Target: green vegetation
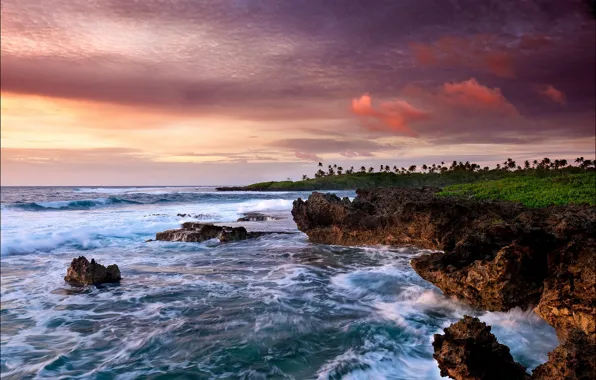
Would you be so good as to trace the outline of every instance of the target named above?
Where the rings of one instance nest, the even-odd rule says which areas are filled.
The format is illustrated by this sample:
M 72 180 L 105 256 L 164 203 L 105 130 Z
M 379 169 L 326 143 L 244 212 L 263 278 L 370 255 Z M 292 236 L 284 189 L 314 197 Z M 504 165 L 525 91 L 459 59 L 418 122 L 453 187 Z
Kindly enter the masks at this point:
M 323 171 L 323 164 L 318 162 L 318 170 L 312 179 L 304 174 L 301 181 L 274 181 L 258 183 L 243 187 L 218 188 L 221 190 L 285 191 L 336 190 L 346 190 L 382 187 L 402 187 L 407 188 L 428 186 L 442 188 L 446 186 L 475 183 L 505 179 L 518 180 L 523 183 L 523 178 L 547 179 L 553 177 L 564 177 L 594 171 L 594 161 L 580 157 L 575 160 L 576 165 L 569 165 L 567 160 L 552 160 L 545 158 L 541 160 L 527 161 L 520 165 L 510 158 L 492 169 L 487 166 L 483 168 L 479 165 L 474 163 L 453 161 L 449 166 L 444 163 L 429 165 L 424 164 L 419 167 L 413 165 L 408 168 L 393 166 L 381 165 L 377 172 L 371 167 L 361 166 L 358 171 L 352 167 L 345 170 L 341 166 L 329 165 L 327 171 Z
M 468 196 L 481 199 L 500 200 L 519 202 L 528 207 L 545 207 L 551 205 L 584 204 L 596 205 L 596 173 L 592 172 L 581 174 L 574 174 L 561 176 L 542 178 L 534 176 L 519 176 L 490 181 L 468 184 L 453 185 L 444 188 L 439 194 L 443 196 Z

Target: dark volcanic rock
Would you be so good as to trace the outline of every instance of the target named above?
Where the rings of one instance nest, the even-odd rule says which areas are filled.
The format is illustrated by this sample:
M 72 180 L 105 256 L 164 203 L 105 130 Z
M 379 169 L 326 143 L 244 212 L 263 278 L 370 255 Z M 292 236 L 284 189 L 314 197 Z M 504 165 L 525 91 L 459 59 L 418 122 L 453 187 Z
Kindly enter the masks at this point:
M 551 255 L 552 262 L 548 265 L 552 270 L 553 274 L 544 281 L 544 289 L 539 303 L 535 309 L 537 313 L 556 329 L 560 339 L 565 340 L 569 332 L 576 329 L 584 332 L 596 342 L 596 239 L 591 238 L 584 241 L 572 243 L 558 250 L 558 255 Z
M 433 343 L 434 351 L 433 357 L 437 360 L 442 376 L 448 376 L 457 380 L 500 380 L 505 379 L 509 380 L 530 379 L 524 367 L 514 361 L 507 346 L 500 344 L 491 332 L 491 328 L 476 318 L 466 316 L 461 320 L 444 329 L 444 335 L 435 334 Z
M 568 335 L 567 340 L 553 351 L 549 353 L 549 360 L 535 369 L 532 374 L 532 379 L 547 380 L 591 380 L 596 379 L 596 345 L 594 336 L 590 337 L 580 330 L 573 330 Z
M 356 200 L 350 202 L 329 194 L 313 193 L 306 202 L 300 199 L 294 202 L 292 213 L 299 229 L 307 234 L 312 242 L 349 245 L 368 244 L 412 245 L 442 251 L 417 257 L 410 263 L 420 276 L 436 285 L 446 294 L 462 298 L 474 306 L 493 311 L 505 311 L 517 306 L 524 308 L 536 306 L 535 311 L 555 328 L 562 344 L 549 355 L 549 361 L 535 370 L 532 379 L 595 379 L 596 356 L 596 206 L 555 206 L 539 209 L 528 209 L 518 204 L 436 196 L 437 189 L 372 189 L 358 191 Z M 527 378 L 513 363 L 506 347 L 498 344 L 486 326 L 468 318 L 445 330 L 445 336 L 435 335 L 435 356 L 443 374 L 458 379 Z
M 200 242 L 216 238 L 223 242 L 237 241 L 242 240 L 256 238 L 264 235 L 273 234 L 282 234 L 288 232 L 269 231 L 265 232 L 253 231 L 249 232 L 243 227 L 215 226 L 217 225 L 190 222 L 182 223 L 182 229 L 167 230 L 156 234 L 156 240 L 161 241 L 186 242 Z
M 212 224 L 205 224 L 199 223 L 187 222 L 183 224 L 181 229 L 167 230 L 156 234 L 156 240 L 161 241 L 188 242 L 200 242 L 216 238 L 223 242 L 224 241 L 241 240 L 247 239 L 248 233 L 244 227 L 230 227 L 216 226 Z
M 78 258 L 73 259 L 65 277 L 64 280 L 72 284 L 81 285 L 96 285 L 104 283 L 115 283 L 121 281 L 121 276 L 120 271 L 117 265 L 113 264 L 106 267 L 100 264 L 96 263 L 93 258 L 90 263 L 83 255 Z
M 330 194 L 313 193 L 306 202 L 300 199 L 294 202 L 292 213 L 299 229 L 307 234 L 312 242 L 350 245 L 367 244 L 414 245 L 419 247 L 445 251 L 422 256 L 412 260 L 412 266 L 424 278 L 442 289 L 444 293 L 462 298 L 477 307 L 493 311 L 505 311 L 516 306 L 524 308 L 537 304 L 541 296 L 544 280 L 555 273 L 555 263 L 568 264 L 572 257 L 566 251 L 569 246 L 583 247 L 596 228 L 596 208 L 588 206 L 551 207 L 543 209 L 528 209 L 518 204 L 436 196 L 437 189 L 375 189 L 359 190 L 353 203 Z M 594 292 L 586 292 L 587 299 L 594 300 Z M 580 277 L 580 272 L 568 273 L 572 278 Z M 588 278 L 582 281 L 587 284 Z

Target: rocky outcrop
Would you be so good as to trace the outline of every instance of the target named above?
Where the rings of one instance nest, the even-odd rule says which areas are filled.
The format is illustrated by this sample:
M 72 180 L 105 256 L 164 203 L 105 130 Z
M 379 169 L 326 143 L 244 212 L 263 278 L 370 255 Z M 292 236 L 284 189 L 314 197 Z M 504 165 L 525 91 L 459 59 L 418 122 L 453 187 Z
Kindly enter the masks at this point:
M 591 380 L 596 379 L 596 345 L 594 336 L 591 337 L 580 330 L 574 330 L 569 333 L 566 341 L 549 354 L 549 360 L 545 363 L 535 368 L 532 374 L 532 379 L 547 380 Z
M 120 270 L 116 264 L 109 265 L 107 268 L 100 264 L 96 263 L 93 258 L 90 263 L 83 255 L 78 258 L 73 259 L 64 279 L 67 282 L 74 285 L 96 285 L 106 283 L 118 283 L 121 279 Z
M 530 379 L 524 367 L 514 361 L 507 346 L 500 344 L 491 332 L 491 328 L 477 318 L 465 316 L 462 320 L 444 329 L 444 335 L 435 334 L 433 343 L 434 351 L 433 357 L 437 360 L 442 376 L 448 376 L 453 379 L 460 380 L 487 380 L 492 379 L 497 380 L 504 379 L 513 380 Z
M 580 330 L 572 330 L 563 344 L 550 353 L 548 361 L 534 369 L 531 376 L 526 373 L 524 367 L 514 361 L 507 346 L 500 344 L 491 332 L 491 328 L 476 318 L 465 316 L 461 320 L 444 329 L 444 334 L 435 334 L 433 344 L 434 352 L 433 356 L 437 362 L 442 375 L 458 380 L 505 379 L 513 380 L 520 379 L 545 380 L 587 380 L 596 379 L 596 343 L 586 334 Z
M 182 228 L 180 229 L 167 230 L 156 234 L 156 240 L 161 241 L 186 242 L 200 242 L 217 238 L 222 242 L 244 240 L 250 236 L 244 227 L 232 227 L 216 226 L 212 224 L 205 224 L 199 223 L 187 222 L 182 224 Z
M 417 273 L 440 288 L 444 293 L 464 300 L 476 307 L 492 311 L 506 311 L 514 307 L 535 307 L 535 311 L 556 329 L 562 345 L 550 354 L 549 361 L 536 369 L 533 379 L 592 379 L 596 364 L 594 349 L 596 335 L 596 206 L 555 206 L 539 209 L 528 209 L 519 204 L 437 196 L 437 189 L 373 189 L 357 191 L 357 197 L 352 202 L 329 194 L 313 193 L 307 201 L 295 200 L 292 213 L 299 229 L 307 234 L 312 242 L 349 245 L 371 244 L 410 245 L 441 251 L 417 257 L 410 262 Z M 468 351 L 452 341 L 454 336 L 463 336 L 463 327 L 473 336 L 480 334 L 475 323 L 466 320 L 437 341 L 434 351 L 443 373 L 458 379 L 492 378 L 475 376 L 470 363 L 476 362 L 474 351 L 487 353 L 485 346 L 471 345 Z M 498 356 L 490 360 L 502 361 L 504 355 L 498 351 L 491 354 Z M 453 368 L 453 363 L 461 363 L 461 369 Z M 490 361 L 483 364 L 490 368 L 494 363 Z
M 535 311 L 539 315 L 555 328 L 560 339 L 565 340 L 571 331 L 577 329 L 592 337 L 596 342 L 596 238 L 590 238 L 585 240 L 573 242 L 559 249 L 558 254 L 549 256 L 553 261 L 549 263 L 549 269 L 552 274 L 546 278 L 542 294 Z
M 182 223 L 182 228 L 163 231 L 156 234 L 156 240 L 161 241 L 186 242 L 201 242 L 212 239 L 217 239 L 221 242 L 237 241 L 255 238 L 265 235 L 274 234 L 284 234 L 289 233 L 284 231 L 247 231 L 245 227 L 240 227 L 218 226 L 211 224 L 207 224 L 190 222 Z
M 350 245 L 367 244 L 415 245 L 419 247 L 443 251 L 415 258 L 411 263 L 417 273 L 443 290 L 444 294 L 456 296 L 477 307 L 492 311 L 505 311 L 517 306 L 524 308 L 538 304 L 542 294 L 545 279 L 555 276 L 559 268 L 569 264 L 575 258 L 585 263 L 592 249 L 579 250 L 573 258 L 568 251 L 569 247 L 584 247 L 596 228 L 596 208 L 587 206 L 552 207 L 544 209 L 529 209 L 515 203 L 483 201 L 437 196 L 437 189 L 383 189 L 359 190 L 353 202 L 329 194 L 313 193 L 307 201 L 295 200 L 292 213 L 299 229 L 307 234 L 312 242 Z M 586 298 L 594 300 L 594 292 L 586 291 Z M 575 279 L 581 272 L 567 272 Z M 581 283 L 589 284 L 588 278 Z

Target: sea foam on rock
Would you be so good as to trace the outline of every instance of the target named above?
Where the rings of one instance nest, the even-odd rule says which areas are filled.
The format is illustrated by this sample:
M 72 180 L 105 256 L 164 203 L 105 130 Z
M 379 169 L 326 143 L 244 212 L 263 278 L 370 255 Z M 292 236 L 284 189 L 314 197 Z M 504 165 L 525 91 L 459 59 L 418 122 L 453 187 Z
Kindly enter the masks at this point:
M 65 277 L 64 278 L 65 281 L 75 285 L 96 285 L 106 283 L 115 283 L 121 281 L 121 274 L 117 265 L 113 264 L 106 267 L 98 263 L 93 258 L 90 263 L 84 256 L 80 256 L 80 257 L 73 259 Z

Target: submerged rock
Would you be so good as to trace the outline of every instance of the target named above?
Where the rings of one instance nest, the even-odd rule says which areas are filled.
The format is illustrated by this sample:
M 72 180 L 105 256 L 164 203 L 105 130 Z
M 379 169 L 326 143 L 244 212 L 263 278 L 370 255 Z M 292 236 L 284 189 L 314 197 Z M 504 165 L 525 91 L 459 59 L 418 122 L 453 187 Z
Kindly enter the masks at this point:
M 78 258 L 73 259 L 65 277 L 64 278 L 65 281 L 76 285 L 96 285 L 104 283 L 115 283 L 121 280 L 120 270 L 116 264 L 109 265 L 107 268 L 100 264 L 96 263 L 93 258 L 90 263 L 83 255 Z
M 530 379 L 524 367 L 514 361 L 507 346 L 500 344 L 491 332 L 491 328 L 477 318 L 465 316 L 462 320 L 444 329 L 444 335 L 435 334 L 433 343 L 434 351 L 433 357 L 437 360 L 442 376 L 448 376 L 453 379 L 460 380 L 487 380 L 491 379 L 498 380 L 505 379 L 509 380 Z

